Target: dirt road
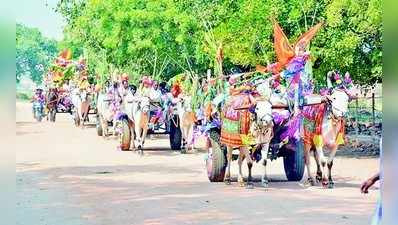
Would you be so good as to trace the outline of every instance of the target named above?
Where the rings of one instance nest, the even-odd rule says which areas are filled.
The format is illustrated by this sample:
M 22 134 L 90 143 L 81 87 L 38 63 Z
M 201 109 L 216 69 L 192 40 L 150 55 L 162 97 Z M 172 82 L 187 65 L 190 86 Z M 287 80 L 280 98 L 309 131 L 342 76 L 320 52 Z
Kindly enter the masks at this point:
M 16 103 L 17 149 L 16 155 L 17 169 L 17 224 L 36 225 L 76 225 L 83 224 L 112 225 L 145 224 L 159 225 L 164 224 L 235 224 L 308 225 L 335 224 L 360 225 L 369 224 L 377 197 L 378 189 L 372 189 L 368 195 L 361 194 L 358 187 L 363 180 L 378 170 L 378 160 L 374 158 L 359 159 L 350 157 L 337 157 L 334 164 L 335 189 L 325 189 L 320 186 L 312 187 L 305 187 L 298 182 L 287 182 L 285 177 L 281 160 L 273 161 L 268 168 L 271 180 L 270 187 L 265 190 L 257 183 L 254 189 L 249 190 L 238 186 L 235 181 L 229 186 L 219 183 L 210 183 L 207 179 L 203 152 L 182 155 L 178 152 L 171 151 L 166 138 L 154 138 L 146 143 L 146 150 L 143 156 L 133 152 L 124 152 L 116 150 L 116 139 L 97 137 L 94 127 L 75 128 L 69 115 L 58 115 L 56 123 L 45 122 L 39 123 L 33 121 L 29 103 Z M 259 181 L 262 170 L 261 164 L 255 164 L 254 169 L 255 179 Z M 237 166 L 235 161 L 232 170 L 236 180 Z

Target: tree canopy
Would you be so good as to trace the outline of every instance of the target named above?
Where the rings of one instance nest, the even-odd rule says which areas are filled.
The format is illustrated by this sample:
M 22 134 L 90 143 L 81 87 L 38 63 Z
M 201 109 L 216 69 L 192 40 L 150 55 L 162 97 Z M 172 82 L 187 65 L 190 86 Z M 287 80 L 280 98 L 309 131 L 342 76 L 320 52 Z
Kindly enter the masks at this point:
M 265 65 L 275 61 L 273 42 L 271 17 L 276 18 L 292 43 L 304 32 L 319 21 L 326 21 L 325 25 L 315 37 L 310 45 L 315 79 L 322 82 L 327 71 L 336 69 L 343 72 L 348 71 L 354 79 L 362 83 L 372 83 L 381 80 L 382 37 L 381 0 L 288 0 L 237 0 L 110 0 L 106 1 L 94 0 L 64 0 L 59 2 L 57 9 L 66 19 L 65 38 L 62 45 L 71 48 L 76 55 L 83 54 L 87 59 L 91 74 L 106 74 L 115 69 L 129 73 L 136 80 L 144 73 L 159 78 L 167 79 L 186 70 L 204 75 L 208 68 L 215 68 L 215 56 L 218 46 L 222 43 L 224 50 L 224 71 L 228 73 L 251 70 L 258 64 Z
M 39 30 L 35 28 L 30 28 L 18 23 L 16 25 L 16 79 L 18 83 L 23 75 L 25 75 L 38 84 L 42 82 L 42 76 L 56 55 L 58 51 L 57 46 L 57 42 L 53 40 L 43 37 Z

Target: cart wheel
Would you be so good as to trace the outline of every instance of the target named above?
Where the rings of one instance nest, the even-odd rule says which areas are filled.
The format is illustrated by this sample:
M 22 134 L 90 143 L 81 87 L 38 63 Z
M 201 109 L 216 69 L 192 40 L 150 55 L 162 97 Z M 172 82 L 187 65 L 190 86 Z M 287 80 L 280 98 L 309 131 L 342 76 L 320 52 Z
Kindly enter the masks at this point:
M 35 109 L 35 120 L 36 118 L 37 122 L 41 122 L 42 120 L 43 115 L 42 110 L 38 109 Z
M 304 145 L 302 140 L 300 140 L 296 145 L 295 150 L 293 151 L 288 151 L 284 157 L 283 161 L 284 163 L 284 168 L 286 176 L 289 181 L 299 181 L 302 179 L 304 172 L 305 163 L 304 162 Z
M 125 151 L 130 150 L 131 138 L 131 133 L 129 125 L 127 120 L 123 119 L 125 120 L 120 121 L 120 125 L 122 129 L 121 128 L 121 132 L 119 135 L 119 139 L 121 150 Z
M 50 121 L 53 122 L 55 122 L 56 118 L 56 109 L 51 109 L 49 113 L 50 117 Z
M 176 115 L 174 115 L 172 120 L 171 118 L 170 122 L 169 120 L 170 128 L 169 138 L 170 142 L 170 146 L 172 150 L 181 150 L 182 137 L 182 133 L 180 128 L 180 124 L 179 117 Z
M 206 161 L 206 166 L 207 170 L 208 178 L 211 182 L 222 182 L 224 178 L 227 163 L 226 152 L 226 146 L 221 145 L 220 140 L 220 136 L 219 132 L 215 129 L 214 129 L 210 131 L 209 140 L 210 138 L 211 148 L 208 149 L 208 153 Z

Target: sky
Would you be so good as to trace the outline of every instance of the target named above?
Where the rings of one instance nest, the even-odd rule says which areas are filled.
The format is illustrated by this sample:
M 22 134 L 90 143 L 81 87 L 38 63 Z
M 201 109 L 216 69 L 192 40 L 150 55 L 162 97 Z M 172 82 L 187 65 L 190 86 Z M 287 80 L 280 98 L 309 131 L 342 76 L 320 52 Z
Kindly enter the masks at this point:
M 56 13 L 53 9 L 56 5 L 59 0 L 18 0 L 17 13 L 15 13 L 16 22 L 21 23 L 29 27 L 33 27 L 38 28 L 45 37 L 52 38 L 60 41 L 63 37 L 63 27 L 66 23 L 60 14 Z

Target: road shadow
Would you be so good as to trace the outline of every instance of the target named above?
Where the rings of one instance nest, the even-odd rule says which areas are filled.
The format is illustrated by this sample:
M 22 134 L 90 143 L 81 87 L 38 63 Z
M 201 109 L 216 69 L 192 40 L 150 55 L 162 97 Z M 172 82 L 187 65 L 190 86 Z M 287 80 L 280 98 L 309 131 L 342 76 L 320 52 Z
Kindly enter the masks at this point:
M 373 207 L 369 202 L 359 199 L 357 195 L 353 194 L 339 198 L 339 192 L 324 190 L 320 187 L 305 188 L 298 182 L 287 182 L 283 174 L 271 174 L 269 188 L 261 187 L 261 176 L 254 176 L 254 189 L 248 189 L 238 186 L 234 175 L 232 185 L 226 185 L 222 183 L 211 183 L 205 179 L 184 181 L 181 176 L 186 173 L 198 176 L 207 176 L 191 168 L 163 165 L 128 165 L 108 166 L 47 168 L 41 170 L 18 172 L 16 181 L 18 189 L 18 199 L 26 201 L 26 208 L 33 208 L 30 202 L 36 196 L 45 196 L 50 190 L 53 198 L 43 199 L 34 207 L 59 207 L 72 206 L 78 209 L 88 211 L 83 215 L 93 215 L 92 220 L 107 221 L 107 224 L 128 224 L 132 221 L 136 224 L 146 224 L 155 215 L 157 220 L 170 222 L 158 224 L 184 224 L 184 221 L 198 221 L 202 224 L 263 224 L 264 221 L 258 218 L 273 218 L 268 224 L 319 224 L 319 217 L 308 223 L 296 223 L 298 218 L 311 218 L 315 215 L 322 218 L 356 218 L 365 215 L 367 209 Z M 56 199 L 52 193 L 65 193 L 66 199 Z M 336 189 L 341 181 L 349 183 L 349 178 L 337 178 L 336 183 Z M 286 212 L 275 214 L 283 210 L 287 211 L 294 218 L 286 217 Z M 127 208 L 138 213 L 128 213 Z M 364 224 L 353 221 L 348 224 Z M 98 212 L 108 212 L 103 214 L 98 217 Z M 231 220 L 239 220 L 239 223 L 232 223 Z M 36 192 L 28 192 L 34 188 Z M 147 172 L 149 177 L 144 177 Z M 99 222 L 95 224 L 104 224 Z
M 16 125 L 19 126 L 26 126 L 34 124 L 38 124 L 39 122 L 34 121 L 30 122 L 26 121 L 20 122 L 22 121 L 16 121 Z
M 30 169 L 18 172 L 21 176 L 38 173 L 49 175 L 52 179 L 58 179 L 62 176 L 81 177 L 78 179 L 84 179 L 84 177 L 89 177 L 95 175 L 113 176 L 118 175 L 123 175 L 139 173 L 156 173 L 160 176 L 170 176 L 170 179 L 173 179 L 173 174 L 185 173 L 198 173 L 198 171 L 189 168 L 183 167 L 156 164 L 146 165 L 128 165 L 106 166 L 89 166 L 67 167 L 38 168 L 38 167 L 35 168 L 36 164 L 17 163 L 16 166 L 22 168 L 28 168 Z
M 30 132 L 24 131 L 16 131 L 16 136 L 21 136 L 33 134 L 39 134 L 44 132 L 41 131 L 28 131 Z
M 88 123 L 84 124 L 83 128 L 96 128 L 96 124 L 94 123 Z

